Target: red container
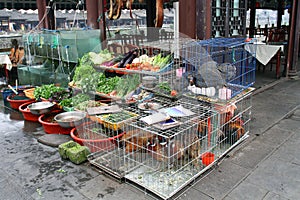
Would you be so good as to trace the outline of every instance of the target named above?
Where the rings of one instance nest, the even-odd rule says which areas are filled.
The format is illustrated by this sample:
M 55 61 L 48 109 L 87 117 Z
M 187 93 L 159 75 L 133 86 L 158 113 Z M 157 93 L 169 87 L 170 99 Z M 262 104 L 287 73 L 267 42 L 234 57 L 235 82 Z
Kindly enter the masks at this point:
M 10 95 L 7 97 L 7 101 L 10 103 L 10 107 L 14 109 L 18 110 L 20 105 L 21 105 L 28 102 L 33 102 L 36 100 L 32 99 L 28 99 L 16 100 L 12 99 L 12 95 Z
M 49 134 L 70 134 L 72 128 L 64 128 L 60 126 L 57 122 L 54 122 L 53 118 L 58 114 L 62 112 L 61 110 L 55 110 L 48 114 L 44 114 L 40 116 L 39 115 L 38 121 L 41 123 L 43 127 L 45 132 Z
M 116 141 L 121 138 L 124 134 L 124 132 L 117 135 L 113 137 L 107 137 L 103 136 L 103 139 L 98 139 L 99 137 L 99 135 L 90 130 L 90 132 L 87 127 L 87 129 L 83 129 L 83 127 L 89 124 L 91 124 L 91 122 L 86 122 L 88 123 L 83 123 L 83 124 L 77 127 L 72 129 L 70 135 L 73 139 L 76 142 L 83 146 L 83 145 L 89 148 L 91 152 L 97 152 L 105 150 L 106 151 L 113 150 L 116 146 Z M 85 130 L 84 135 L 87 137 L 85 138 L 80 138 L 78 134 L 78 130 L 81 131 Z
M 213 161 L 214 163 L 214 158 L 215 160 L 214 155 L 214 154 L 210 152 L 205 152 L 205 153 L 201 155 L 202 163 L 203 165 L 207 166 L 211 164 Z
M 38 119 L 40 115 L 36 115 L 31 113 L 29 109 L 27 107 L 28 105 L 32 103 L 33 102 L 26 102 L 19 106 L 19 111 L 23 113 L 22 114 L 25 120 L 29 121 L 38 122 Z

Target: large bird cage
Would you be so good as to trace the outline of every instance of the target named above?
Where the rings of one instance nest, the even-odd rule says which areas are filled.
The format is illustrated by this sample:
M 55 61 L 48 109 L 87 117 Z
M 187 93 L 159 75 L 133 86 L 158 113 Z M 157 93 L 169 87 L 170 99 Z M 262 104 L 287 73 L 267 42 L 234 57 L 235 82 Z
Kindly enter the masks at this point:
M 214 160 L 209 163 L 202 164 L 201 160 L 201 156 L 208 152 L 212 152 L 217 143 L 217 138 L 219 120 L 218 113 L 211 108 L 206 104 L 201 104 L 196 100 L 191 98 L 172 102 L 165 99 L 165 97 L 158 96 L 153 99 L 162 106 L 161 109 L 172 117 L 163 123 L 156 123 L 152 124 L 150 119 L 150 124 L 145 122 L 153 114 L 144 111 L 135 106 L 129 106 L 125 111 L 137 114 L 136 118 L 118 125 L 120 137 L 111 140 L 111 144 L 110 148 L 103 148 L 99 151 L 93 153 L 89 157 L 90 162 L 111 175 L 120 178 L 124 178 L 129 181 L 141 186 L 162 198 L 169 198 L 179 191 L 203 172 Z M 185 115 L 178 114 L 186 109 L 190 112 Z M 214 136 L 215 141 L 211 142 Z M 103 124 L 107 124 L 104 119 Z M 115 126 L 110 126 L 110 128 L 115 128 Z M 156 115 L 153 120 L 157 119 Z M 206 126 L 201 126 L 206 123 Z
M 216 38 L 212 39 L 188 43 L 182 50 L 182 55 L 185 62 L 185 70 L 184 77 L 182 80 L 182 85 L 183 89 L 188 95 L 196 97 L 207 97 L 216 101 L 228 100 L 234 97 L 253 85 L 255 81 L 255 72 L 256 66 L 255 51 L 250 53 L 245 50 L 245 45 L 255 45 L 255 41 L 246 42 L 246 38 Z

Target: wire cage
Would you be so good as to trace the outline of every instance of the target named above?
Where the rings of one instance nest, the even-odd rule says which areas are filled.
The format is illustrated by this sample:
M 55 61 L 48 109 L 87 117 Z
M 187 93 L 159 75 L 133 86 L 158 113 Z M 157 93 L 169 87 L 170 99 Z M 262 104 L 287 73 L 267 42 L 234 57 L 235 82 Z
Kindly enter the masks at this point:
M 222 101 L 231 99 L 253 85 L 255 81 L 255 69 L 256 67 L 255 52 L 250 53 L 245 50 L 245 45 L 250 44 L 254 44 L 254 39 L 247 43 L 244 38 L 215 38 L 212 39 L 194 42 L 189 42 L 182 50 L 183 59 L 185 63 L 184 77 L 182 80 L 183 91 L 186 91 L 189 95 L 197 97 L 203 97 L 203 96 Z
M 141 186 L 146 189 L 163 198 L 169 198 L 193 180 L 215 160 L 201 162 L 201 156 L 205 153 L 210 152 L 217 143 L 217 134 L 219 121 L 218 113 L 205 104 L 200 103 L 196 100 L 192 99 L 187 99 L 175 101 L 166 100 L 166 97 L 156 96 L 152 102 L 161 106 L 162 112 L 168 113 L 173 117 L 161 123 L 148 124 L 143 121 L 154 114 L 140 106 L 134 105 L 127 107 L 127 111 L 139 114 L 138 118 L 122 125 L 121 129 L 123 130 L 124 134 L 116 143 L 117 144 L 113 150 L 103 150 L 90 155 L 89 161 L 108 173 L 118 178 L 123 178 Z M 179 116 L 177 111 L 186 109 L 190 111 L 189 115 L 183 116 Z M 202 124 L 208 125 L 203 128 Z M 152 119 L 156 120 L 156 116 Z

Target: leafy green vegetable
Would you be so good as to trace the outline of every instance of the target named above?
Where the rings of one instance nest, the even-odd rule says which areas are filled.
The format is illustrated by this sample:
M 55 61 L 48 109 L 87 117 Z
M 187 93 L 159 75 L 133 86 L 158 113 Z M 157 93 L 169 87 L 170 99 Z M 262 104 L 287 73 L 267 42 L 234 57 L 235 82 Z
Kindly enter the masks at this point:
M 96 90 L 101 93 L 103 93 L 107 94 L 113 91 L 117 85 L 121 78 L 116 76 L 117 77 L 108 78 L 107 79 L 103 73 L 101 73 L 99 77 L 99 80 L 98 85 Z
M 93 64 L 98 65 L 99 65 L 107 61 L 109 61 L 113 59 L 113 55 L 112 54 L 109 50 L 105 49 L 101 51 L 98 54 L 94 52 L 90 52 L 88 53 L 90 58 L 93 63 Z
M 133 91 L 137 88 L 140 83 L 140 79 L 138 74 L 133 74 L 135 75 L 130 75 L 124 76 L 120 79 L 116 87 L 117 94 L 119 97 L 123 97 L 129 93 L 129 92 Z
M 158 84 L 159 89 L 164 93 L 165 93 L 169 94 L 172 90 L 172 89 L 169 84 L 168 82 L 162 82 Z
M 34 96 L 36 99 L 43 98 L 48 99 L 52 97 L 55 93 L 65 92 L 65 89 L 54 85 L 55 84 L 50 84 L 46 85 L 43 85 L 35 88 L 34 92 Z
M 163 54 L 159 54 L 155 56 L 152 63 L 153 66 L 159 66 L 160 68 L 161 69 L 171 62 L 172 60 L 172 56 L 170 54 L 166 56 L 161 55 Z
M 90 99 L 90 97 L 86 94 L 80 93 L 70 98 L 65 99 L 60 102 L 59 105 L 63 106 L 64 107 L 73 107 L 81 103 Z

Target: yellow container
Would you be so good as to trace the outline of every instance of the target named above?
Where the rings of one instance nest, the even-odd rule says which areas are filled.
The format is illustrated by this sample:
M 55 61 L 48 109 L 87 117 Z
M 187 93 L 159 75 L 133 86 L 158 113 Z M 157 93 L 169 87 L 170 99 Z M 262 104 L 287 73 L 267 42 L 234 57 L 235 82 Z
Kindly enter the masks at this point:
M 133 113 L 128 111 L 121 111 L 123 112 L 110 114 L 99 116 L 104 126 L 108 128 L 116 131 L 122 128 L 124 124 L 132 121 L 138 117 L 138 114 Z M 114 119 L 113 121 L 111 120 Z

